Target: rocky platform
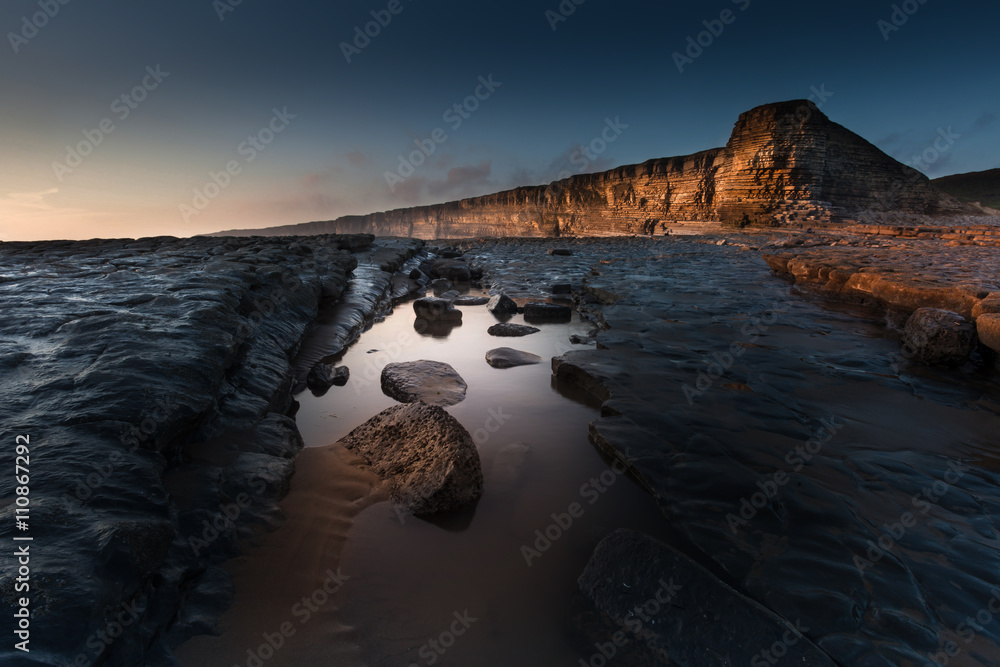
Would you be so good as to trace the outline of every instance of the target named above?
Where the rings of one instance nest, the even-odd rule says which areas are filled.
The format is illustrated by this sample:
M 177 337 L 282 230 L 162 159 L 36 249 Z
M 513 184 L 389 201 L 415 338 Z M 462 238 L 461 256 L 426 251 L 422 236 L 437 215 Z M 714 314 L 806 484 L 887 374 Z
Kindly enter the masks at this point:
M 580 349 L 552 360 L 557 381 L 580 386 L 601 406 L 602 416 L 590 425 L 592 441 L 606 454 L 625 465 L 647 489 L 679 536 L 673 545 L 717 577 L 795 627 L 835 663 L 921 667 L 945 656 L 964 665 L 992 665 L 1000 658 L 1000 631 L 994 622 L 970 633 L 966 620 L 988 610 L 1000 585 L 1000 497 L 994 434 L 1000 425 L 1000 390 L 995 376 L 974 367 L 960 370 L 933 369 L 905 357 L 883 318 L 868 309 L 819 299 L 775 278 L 758 249 L 775 238 L 744 236 L 719 245 L 719 238 L 546 241 L 496 240 L 468 242 L 469 254 L 492 259 L 487 278 L 494 289 L 526 300 L 544 295 L 554 283 L 577 283 L 576 307 L 593 321 L 598 349 Z M 758 649 L 741 646 L 738 655 L 752 655 L 766 662 L 788 648 L 760 635 Z M 554 244 L 572 247 L 573 256 L 545 259 Z M 956 255 L 954 275 L 983 276 L 965 270 Z M 725 618 L 725 604 L 712 610 Z
M 32 536 L 32 653 L 15 652 L 9 640 L 0 649 L 4 665 L 102 664 L 111 665 L 171 665 L 171 648 L 194 634 L 213 631 L 214 620 L 231 598 L 229 578 L 220 564 L 237 554 L 238 539 L 278 520 L 274 504 L 287 491 L 295 455 L 302 443 L 289 412 L 295 376 L 292 360 L 320 310 L 343 298 L 352 285 L 351 272 L 374 255 L 391 256 L 389 265 L 401 264 L 420 244 L 411 240 L 389 249 L 369 236 L 320 236 L 307 239 L 153 239 L 0 244 L 0 398 L 5 406 L 4 433 L 31 436 L 31 518 L 27 535 Z M 0 534 L 8 543 L 14 532 L 14 479 L 6 475 L 0 482 Z M 0 559 L 0 590 L 5 619 L 13 618 L 15 559 Z M 367 283 L 356 290 L 373 309 L 385 291 Z M 5 448 L 0 456 L 13 469 L 13 448 Z

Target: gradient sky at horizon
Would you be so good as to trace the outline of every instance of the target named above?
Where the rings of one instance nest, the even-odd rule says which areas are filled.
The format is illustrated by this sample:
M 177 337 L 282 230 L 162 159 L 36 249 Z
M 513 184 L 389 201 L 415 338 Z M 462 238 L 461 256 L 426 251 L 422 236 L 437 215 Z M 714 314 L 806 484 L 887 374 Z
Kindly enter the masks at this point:
M 349 64 L 340 48 L 390 0 L 346 0 L 333 6 L 272 0 L 245 0 L 220 15 L 219 8 L 237 0 L 179 0 L 169 3 L 60 0 L 7 0 L 0 10 L 0 91 L 0 240 L 176 235 L 297 223 L 448 200 L 552 181 L 563 172 L 593 171 L 725 145 L 738 114 L 762 103 L 809 97 L 816 88 L 833 93 L 821 106 L 826 114 L 905 163 L 931 146 L 942 130 L 961 135 L 937 161 L 923 169 L 930 177 L 1000 167 L 1000 91 L 996 86 L 1000 5 L 978 2 L 861 2 L 817 3 L 738 0 L 674 3 L 662 7 L 632 0 L 583 2 L 553 30 L 545 11 L 559 11 L 560 0 L 483 3 L 399 1 L 402 10 Z M 411 177 L 391 191 L 384 176 L 439 127 L 449 137 Z M 672 57 L 727 8 L 736 19 L 681 73 Z M 491 76 L 501 84 L 456 130 L 442 115 Z M 252 162 L 243 141 L 269 125 L 275 108 L 296 116 Z M 202 210 L 185 218 L 180 205 L 194 207 L 194 189 L 203 189 L 232 160 L 240 171 Z M 107 117 L 115 126 L 79 165 L 57 174 L 52 163 L 67 161 L 67 148 L 87 140 Z M 629 126 L 595 161 L 573 153 L 600 135 L 608 117 Z M 120 97 L 151 78 L 146 67 L 170 73 L 125 117 Z M 877 22 L 892 20 L 893 4 L 918 9 L 886 40 Z M 46 6 L 59 9 L 35 34 L 23 23 Z

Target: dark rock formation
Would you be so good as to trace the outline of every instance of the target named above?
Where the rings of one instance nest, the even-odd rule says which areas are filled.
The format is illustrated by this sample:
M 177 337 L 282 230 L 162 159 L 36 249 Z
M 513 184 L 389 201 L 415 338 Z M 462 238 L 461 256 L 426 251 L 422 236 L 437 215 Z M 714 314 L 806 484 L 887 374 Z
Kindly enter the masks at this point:
M 8 433 L 30 435 L 33 453 L 46 462 L 31 469 L 31 537 L 45 548 L 32 551 L 32 653 L 15 652 L 10 641 L 0 647 L 0 664 L 170 664 L 170 648 L 194 634 L 209 631 L 232 593 L 222 563 L 238 554 L 238 538 L 275 522 L 276 501 L 286 492 L 301 439 L 290 417 L 293 357 L 322 304 L 340 299 L 359 260 L 351 252 L 372 247 L 373 238 L 266 239 L 159 238 L 0 244 L 0 370 L 0 391 Z M 17 566 L 15 558 L 0 559 L 0 587 L 9 601 Z M 132 611 L 126 631 L 111 636 L 109 623 L 124 607 Z M 15 526 L 10 503 L 0 532 L 8 544 Z M 14 498 L 13 475 L 0 477 L 0 498 Z
M 486 353 L 486 360 L 489 365 L 495 368 L 502 369 L 541 363 L 543 360 L 540 356 L 526 352 L 504 347 L 491 350 Z
M 522 337 L 541 331 L 538 328 L 530 326 L 511 323 L 499 323 L 488 328 L 488 333 L 493 336 L 502 337 Z
M 456 298 L 453 303 L 457 306 L 479 306 L 488 304 L 490 299 L 486 297 L 471 296 L 465 295 Z
M 636 531 L 621 529 L 611 534 L 598 545 L 579 580 L 579 589 L 601 614 L 608 628 L 605 636 L 590 637 L 599 645 L 608 643 L 661 664 L 687 666 L 768 664 L 762 653 L 778 654 L 787 665 L 832 666 L 837 664 L 790 623 L 756 602 L 735 591 L 695 562 L 663 543 Z M 775 645 L 780 650 L 771 653 Z
M 936 189 L 924 175 L 894 160 L 857 135 L 828 119 L 811 101 L 797 100 L 760 106 L 739 116 L 727 146 L 686 156 L 657 159 L 600 173 L 579 175 L 544 186 L 526 187 L 454 202 L 263 230 L 238 230 L 221 234 L 312 234 L 330 232 L 357 232 L 423 238 L 464 238 L 486 236 L 589 236 L 663 233 L 673 222 L 714 220 L 737 225 L 750 224 L 811 223 L 849 218 L 867 211 L 898 211 L 910 213 L 980 215 L 982 211 Z
M 385 366 L 381 375 L 381 385 L 384 394 L 404 403 L 423 402 L 431 405 L 446 406 L 454 405 L 465 399 L 467 384 L 451 365 L 440 362 L 423 360 L 410 362 L 392 363 Z
M 516 303 L 504 294 L 501 293 L 492 297 L 487 305 L 487 309 L 496 316 L 501 317 L 510 316 L 517 313 L 518 308 Z
M 456 509 L 478 499 L 483 492 L 483 475 L 479 455 L 471 436 L 461 424 L 441 407 L 417 403 L 389 408 L 356 429 L 340 441 L 342 445 L 360 454 L 389 485 L 393 504 L 402 513 L 423 516 Z
M 558 304 L 543 302 L 530 302 L 524 305 L 524 316 L 526 321 L 569 321 L 572 317 L 572 310 L 569 306 Z
M 425 297 L 414 301 L 413 306 L 417 318 L 431 322 L 460 322 L 462 319 L 462 313 L 454 307 L 453 302 L 448 299 L 436 297 Z
M 311 370 L 307 378 L 307 386 L 315 395 L 320 396 L 322 395 L 333 386 L 344 386 L 348 382 L 350 375 L 350 370 L 346 366 L 338 367 L 331 364 L 318 363 Z
M 975 335 L 975 327 L 959 314 L 946 310 L 931 308 L 919 308 L 907 320 L 903 334 L 904 344 L 920 359 L 929 364 L 954 366 L 965 362 L 971 352 Z

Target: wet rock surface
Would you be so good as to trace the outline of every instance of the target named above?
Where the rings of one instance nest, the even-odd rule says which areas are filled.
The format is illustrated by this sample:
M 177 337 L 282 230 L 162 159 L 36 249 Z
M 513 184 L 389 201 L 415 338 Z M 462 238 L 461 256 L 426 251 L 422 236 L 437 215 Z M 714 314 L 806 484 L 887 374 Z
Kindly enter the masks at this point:
M 499 323 L 488 328 L 488 333 L 493 336 L 500 337 L 522 337 L 541 331 L 536 327 L 512 323 Z
M 424 297 L 414 301 L 413 308 L 417 318 L 431 322 L 461 322 L 463 313 L 454 306 L 453 300 L 440 297 Z
M 381 375 L 381 382 L 383 393 L 403 403 L 423 402 L 430 405 L 445 406 L 454 405 L 464 400 L 468 386 L 451 365 L 442 362 L 422 360 L 422 361 L 391 363 L 385 366 Z
M 350 370 L 346 367 L 337 367 L 331 364 L 319 363 L 313 367 L 307 378 L 307 386 L 315 395 L 321 395 L 334 386 L 343 386 L 347 384 L 350 376 Z
M 170 648 L 194 634 L 208 631 L 232 594 L 221 563 L 237 554 L 237 539 L 276 522 L 275 503 L 287 491 L 295 455 L 302 443 L 289 412 L 294 375 L 292 359 L 322 305 L 342 298 L 359 257 L 374 251 L 372 237 L 319 236 L 310 238 L 152 239 L 0 244 L 0 366 L 0 387 L 8 432 L 29 434 L 38 465 L 31 469 L 32 495 L 31 537 L 51 547 L 32 552 L 32 654 L 13 653 L 9 642 L 0 648 L 3 664 L 64 664 L 100 660 L 108 664 L 170 664 Z M 123 607 L 136 610 L 126 631 L 96 652 L 93 637 L 106 632 Z M 14 594 L 12 560 L 0 563 L 0 589 L 8 603 Z M 3 503 L 3 537 L 12 537 L 14 504 Z M 0 479 L 0 498 L 14 498 L 11 476 Z
M 946 310 L 930 308 L 920 308 L 913 313 L 907 321 L 903 333 L 904 344 L 921 360 L 930 364 L 956 366 L 966 362 L 972 349 L 975 333 L 975 327 L 959 314 Z
M 476 500 L 482 495 L 483 479 L 481 462 L 472 437 L 460 423 L 439 406 L 415 403 L 389 408 L 356 429 L 340 441 L 342 445 L 360 454 L 389 485 L 393 504 L 399 513 L 424 516 L 458 509 Z
M 672 664 L 688 666 L 768 664 L 765 654 L 788 664 L 833 667 L 836 663 L 802 634 L 800 630 L 761 605 L 737 592 L 685 555 L 663 543 L 636 531 L 618 530 L 600 542 L 579 580 L 579 587 L 584 596 L 602 616 L 607 630 L 592 637 L 597 645 L 604 644 L 610 634 L 615 648 L 631 659 L 630 664 Z
M 540 356 L 526 352 L 504 347 L 491 350 L 486 353 L 486 360 L 489 365 L 495 368 L 502 369 L 541 363 L 543 360 Z
M 517 313 L 518 309 L 517 303 L 502 293 L 496 295 L 491 298 L 487 305 L 487 309 L 492 313 L 498 317 L 510 316 Z
M 553 241 L 505 240 L 467 242 L 467 255 L 492 262 L 486 277 L 493 289 L 521 299 L 544 298 L 550 284 L 569 280 L 619 295 L 614 306 L 577 299 L 577 308 L 594 323 L 598 349 L 569 352 L 553 361 L 556 378 L 584 388 L 602 406 L 602 416 L 590 424 L 591 439 L 603 452 L 626 465 L 657 502 L 669 524 L 685 537 L 674 546 L 745 595 L 796 627 L 838 664 L 925 665 L 947 647 L 958 650 L 962 664 L 988 666 L 1000 659 L 1000 625 L 961 637 L 959 627 L 989 604 L 1000 585 L 1000 515 L 1000 462 L 993 435 L 1000 426 L 1000 390 L 995 376 L 971 366 L 956 370 L 929 367 L 906 357 L 878 310 L 828 300 L 778 280 L 756 250 L 775 241 L 777 236 L 744 235 L 720 247 L 715 239 L 579 239 L 571 242 L 573 256 L 545 260 Z M 989 284 L 996 257 L 978 254 L 986 248 L 968 247 L 969 259 L 937 245 L 913 260 Z M 967 268 L 980 257 L 983 269 Z M 867 246 L 855 252 L 884 252 Z
M 568 321 L 572 316 L 572 309 L 568 306 L 559 304 L 543 302 L 530 302 L 525 304 L 524 309 L 524 314 L 526 321 L 535 321 L 539 322 L 552 321 Z

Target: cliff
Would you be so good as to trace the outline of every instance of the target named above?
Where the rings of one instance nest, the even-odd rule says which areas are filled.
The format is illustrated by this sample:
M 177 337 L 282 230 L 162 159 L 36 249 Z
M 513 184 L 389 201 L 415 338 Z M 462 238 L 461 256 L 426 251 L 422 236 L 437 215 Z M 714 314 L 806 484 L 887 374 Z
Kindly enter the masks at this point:
M 408 236 L 426 239 L 491 236 L 599 236 L 658 232 L 679 221 L 712 221 L 766 224 L 836 222 L 869 211 L 893 211 L 933 215 L 978 214 L 982 212 L 936 189 L 923 174 L 894 160 L 861 137 L 831 121 L 811 101 L 797 100 L 758 107 L 740 115 L 727 146 L 686 156 L 657 159 L 600 173 L 579 175 L 544 186 L 526 187 L 453 202 L 274 228 L 222 232 L 216 235 L 305 235 L 329 233 L 368 233 L 383 236 Z

